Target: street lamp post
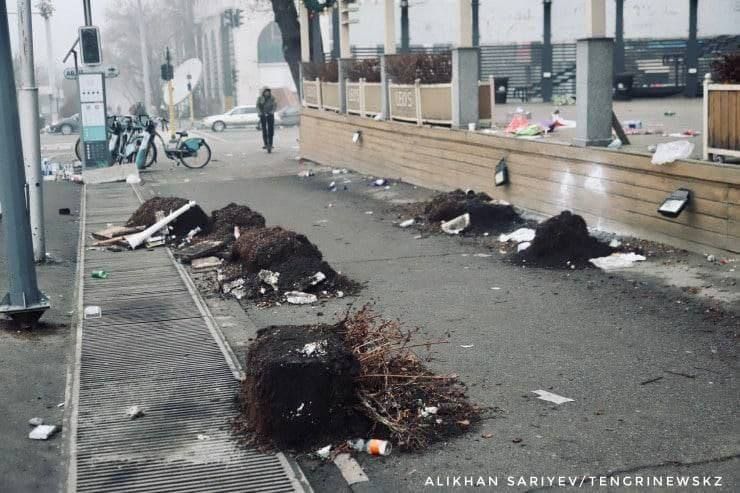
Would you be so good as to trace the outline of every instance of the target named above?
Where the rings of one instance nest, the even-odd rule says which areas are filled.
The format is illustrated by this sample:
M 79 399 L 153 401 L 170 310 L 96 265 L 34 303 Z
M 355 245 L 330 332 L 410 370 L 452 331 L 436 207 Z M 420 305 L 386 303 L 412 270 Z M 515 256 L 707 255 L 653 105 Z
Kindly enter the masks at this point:
M 0 202 L 4 205 L 2 225 L 4 229 L 6 263 L 8 274 L 8 293 L 0 302 L 0 313 L 8 315 L 16 321 L 22 323 L 34 323 L 49 306 L 48 300 L 38 289 L 28 212 L 26 206 L 24 187 L 25 183 L 21 142 L 21 133 L 11 51 L 6 2 L 2 0 L 0 4 L 0 105 L 3 109 L 0 113 L 0 148 L 4 150 L 0 154 Z
M 58 110 L 57 87 L 56 66 L 54 61 L 52 36 L 51 31 L 51 18 L 55 10 L 51 0 L 40 0 L 36 5 L 39 10 L 40 15 L 44 18 L 45 22 L 47 60 L 47 71 L 50 91 L 49 96 L 49 109 L 50 119 L 52 123 L 58 121 Z

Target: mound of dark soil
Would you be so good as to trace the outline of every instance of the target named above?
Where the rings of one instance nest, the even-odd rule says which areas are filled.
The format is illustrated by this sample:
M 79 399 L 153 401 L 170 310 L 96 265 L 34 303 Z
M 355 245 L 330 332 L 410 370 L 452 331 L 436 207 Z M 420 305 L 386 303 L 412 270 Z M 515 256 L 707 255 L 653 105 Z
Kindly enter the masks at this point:
M 469 212 L 471 219 L 471 226 L 465 233 L 479 234 L 485 232 L 496 233 L 507 231 L 524 222 L 511 205 L 493 204 L 490 196 L 481 192 L 456 190 L 452 192 L 437 195 L 425 205 L 424 214 L 429 222 L 436 223 L 450 220 Z
M 357 404 L 355 377 L 359 374 L 359 363 L 350 351 L 346 349 L 334 326 L 273 326 L 260 330 L 255 341 L 248 349 L 246 359 L 246 378 L 242 385 L 240 399 L 246 428 L 254 433 L 258 442 L 299 449 L 314 450 L 337 439 L 366 435 L 370 428 L 368 420 L 354 410 Z
M 143 226 L 148 227 L 152 225 L 156 222 L 156 215 L 158 211 L 162 211 L 166 215 L 171 213 L 190 202 L 185 199 L 177 197 L 154 197 L 144 202 L 127 221 L 126 226 Z M 186 235 L 193 229 L 200 227 L 203 233 L 207 233 L 210 228 L 210 220 L 206 213 L 197 204 L 179 217 L 172 223 L 170 223 L 171 233 L 178 237 L 182 237 Z
M 249 230 L 241 235 L 239 239 L 234 242 L 232 249 L 232 258 L 243 263 L 248 272 L 257 272 L 262 269 L 275 270 L 272 268 L 294 257 L 311 258 L 321 260 L 322 255 L 318 248 L 308 240 L 306 236 L 278 227 L 272 227 Z
M 311 291 L 315 287 L 322 289 L 325 283 L 333 281 L 337 276 L 336 271 L 326 262 L 314 257 L 297 257 L 292 257 L 281 263 L 274 266 L 272 270 L 280 273 L 278 284 L 280 291 L 302 291 L 306 292 Z M 327 278 L 313 287 L 311 278 L 319 272 L 323 273 Z
M 589 234 L 586 222 L 581 216 L 575 215 L 568 211 L 564 211 L 557 215 L 547 220 L 537 226 L 535 237 L 528 249 L 514 255 L 514 261 L 528 265 L 541 267 L 564 268 L 583 268 L 590 267 L 589 259 L 607 256 L 613 253 L 614 249 Z
M 259 213 L 246 206 L 230 203 L 225 207 L 212 212 L 211 238 L 229 242 L 233 239 L 234 226 L 238 226 L 242 233 L 250 229 L 264 228 L 266 224 L 265 218 Z

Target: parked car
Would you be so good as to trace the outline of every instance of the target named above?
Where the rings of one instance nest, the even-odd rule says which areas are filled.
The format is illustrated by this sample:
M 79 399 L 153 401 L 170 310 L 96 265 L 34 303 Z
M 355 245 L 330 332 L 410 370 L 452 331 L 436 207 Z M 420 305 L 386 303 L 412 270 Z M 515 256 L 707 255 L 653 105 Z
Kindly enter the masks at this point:
M 202 120 L 202 125 L 216 132 L 221 132 L 230 127 L 258 126 L 259 122 L 259 116 L 256 106 L 238 106 L 223 114 L 208 116 Z
M 78 133 L 81 125 L 80 121 L 80 117 L 79 113 L 70 116 L 48 126 L 47 131 L 49 133 L 60 133 L 64 135 L 69 135 L 73 133 Z
M 294 126 L 299 125 L 300 121 L 300 115 L 301 111 L 300 107 L 296 106 L 289 106 L 279 111 L 276 115 L 276 125 L 278 124 L 284 126 Z

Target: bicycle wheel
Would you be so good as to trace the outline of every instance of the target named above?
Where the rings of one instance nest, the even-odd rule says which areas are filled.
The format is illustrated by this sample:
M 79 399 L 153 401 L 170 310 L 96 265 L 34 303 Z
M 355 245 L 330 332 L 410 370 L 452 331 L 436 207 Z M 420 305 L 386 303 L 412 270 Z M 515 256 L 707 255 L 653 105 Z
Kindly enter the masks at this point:
M 198 151 L 188 156 L 184 156 L 180 155 L 179 158 L 180 162 L 185 166 L 192 169 L 197 169 L 205 167 L 211 161 L 211 150 L 207 143 L 203 141 Z
M 155 163 L 157 162 L 158 151 L 155 143 L 153 137 L 149 142 L 148 147 L 145 165 L 145 168 L 149 168 Z
M 82 143 L 81 138 L 78 138 L 75 145 L 75 153 L 78 161 L 82 161 Z

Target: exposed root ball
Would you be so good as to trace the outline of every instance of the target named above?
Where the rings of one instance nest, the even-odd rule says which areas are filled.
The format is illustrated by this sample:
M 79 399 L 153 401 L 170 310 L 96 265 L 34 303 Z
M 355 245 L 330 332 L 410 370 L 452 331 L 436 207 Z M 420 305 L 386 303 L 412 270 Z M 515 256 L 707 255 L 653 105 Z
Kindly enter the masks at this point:
M 232 257 L 243 263 L 249 272 L 256 272 L 262 269 L 269 269 L 293 257 L 303 257 L 321 260 L 322 255 L 318 248 L 309 241 L 306 236 L 277 227 L 249 230 L 244 233 L 235 242 L 232 248 Z
M 177 197 L 154 197 L 144 202 L 129 219 L 126 226 L 152 226 L 156 221 L 156 215 L 158 211 L 162 211 L 166 215 L 171 213 L 190 202 L 185 199 Z M 182 237 L 188 234 L 188 232 L 197 227 L 201 228 L 202 232 L 207 233 L 210 228 L 210 219 L 200 207 L 196 205 L 182 215 L 170 225 L 172 234 L 178 237 Z
M 234 226 L 238 226 L 243 234 L 248 229 L 264 228 L 266 223 L 264 217 L 259 213 L 246 206 L 231 203 L 225 207 L 212 212 L 212 234 L 211 236 L 223 241 L 233 239 Z
M 425 207 L 425 215 L 430 222 L 438 222 L 447 221 L 466 213 L 470 214 L 471 222 L 470 232 L 476 233 L 489 232 L 499 232 L 509 230 L 514 226 L 524 223 L 511 205 L 505 205 L 491 203 L 492 198 L 483 192 L 476 193 L 472 191 L 466 192 L 458 189 L 452 192 L 435 196 Z
M 519 262 L 534 266 L 562 268 L 581 268 L 590 267 L 588 259 L 609 256 L 614 250 L 608 245 L 591 236 L 588 231 L 586 222 L 580 215 L 575 215 L 568 211 L 564 211 L 557 215 L 547 220 L 537 226 L 535 237 L 527 249 L 514 255 L 514 259 Z

